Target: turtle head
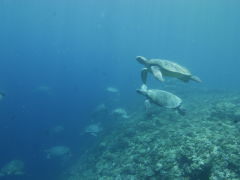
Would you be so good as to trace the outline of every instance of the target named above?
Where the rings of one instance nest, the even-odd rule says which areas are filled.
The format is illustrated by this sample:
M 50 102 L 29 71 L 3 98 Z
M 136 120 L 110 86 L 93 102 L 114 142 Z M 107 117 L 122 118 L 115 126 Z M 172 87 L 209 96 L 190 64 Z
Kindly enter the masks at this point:
M 142 95 L 147 96 L 147 87 L 144 83 L 139 90 L 138 88 L 136 91 L 136 92 Z
M 147 63 L 147 59 L 145 57 L 141 56 L 137 56 L 136 59 L 140 64 L 146 65 Z

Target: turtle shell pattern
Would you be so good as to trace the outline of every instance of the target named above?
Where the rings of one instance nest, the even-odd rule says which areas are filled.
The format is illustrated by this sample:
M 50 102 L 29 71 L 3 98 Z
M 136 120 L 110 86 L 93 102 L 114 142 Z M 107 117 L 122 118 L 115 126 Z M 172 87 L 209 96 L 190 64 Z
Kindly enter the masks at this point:
M 176 108 L 180 106 L 182 102 L 182 100 L 180 98 L 173 94 L 169 92 L 163 91 L 164 90 L 150 89 L 152 90 L 148 90 L 147 95 L 151 102 L 152 102 L 160 106 L 168 108 Z
M 183 75 L 190 76 L 191 76 L 191 72 L 186 68 L 174 62 L 168 60 L 160 59 L 150 59 L 149 61 L 149 65 L 153 66 L 154 65 L 159 67 L 170 72 L 175 73 L 179 73 Z

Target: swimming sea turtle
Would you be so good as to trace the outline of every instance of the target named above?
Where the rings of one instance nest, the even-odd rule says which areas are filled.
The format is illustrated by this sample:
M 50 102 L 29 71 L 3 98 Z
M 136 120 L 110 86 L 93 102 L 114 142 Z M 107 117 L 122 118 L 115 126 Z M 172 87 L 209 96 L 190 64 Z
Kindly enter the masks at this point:
M 168 76 L 175 77 L 185 82 L 187 82 L 190 80 L 196 81 L 197 82 L 201 82 L 200 78 L 196 77 L 198 76 L 193 76 L 189 70 L 182 66 L 174 62 L 168 60 L 160 59 L 148 59 L 142 56 L 137 56 L 136 59 L 138 62 L 146 66 L 146 67 L 142 69 L 141 75 L 143 83 L 146 84 L 147 78 L 147 73 L 150 72 L 154 75 L 155 78 L 163 82 L 164 80 L 163 76 Z
M 146 85 L 142 85 L 141 89 L 137 89 L 136 91 L 146 97 L 147 99 L 145 102 L 146 108 L 148 108 L 151 102 L 152 103 L 162 107 L 173 109 L 177 110 L 181 115 L 185 115 L 185 108 L 184 110 L 181 106 L 182 104 L 182 100 L 177 96 L 169 92 L 161 90 L 155 89 L 147 89 L 147 87 Z

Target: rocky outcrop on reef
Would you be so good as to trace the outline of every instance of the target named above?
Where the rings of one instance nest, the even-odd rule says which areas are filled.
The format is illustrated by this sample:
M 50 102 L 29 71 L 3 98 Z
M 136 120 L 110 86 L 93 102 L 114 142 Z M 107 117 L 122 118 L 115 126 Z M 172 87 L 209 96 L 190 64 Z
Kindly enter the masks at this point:
M 103 136 L 98 145 L 81 157 L 75 165 L 65 172 L 63 176 L 65 180 L 85 179 L 86 180 L 160 180 L 170 180 L 175 179 L 184 180 L 207 179 L 211 180 L 226 179 L 236 180 L 240 178 L 240 125 L 239 121 L 240 103 L 240 94 L 223 92 L 219 93 L 200 93 L 190 97 L 185 97 L 185 107 L 188 111 L 185 117 L 165 110 L 159 109 L 150 115 L 139 111 L 132 114 L 131 118 L 121 122 L 118 128 L 113 130 L 110 134 Z

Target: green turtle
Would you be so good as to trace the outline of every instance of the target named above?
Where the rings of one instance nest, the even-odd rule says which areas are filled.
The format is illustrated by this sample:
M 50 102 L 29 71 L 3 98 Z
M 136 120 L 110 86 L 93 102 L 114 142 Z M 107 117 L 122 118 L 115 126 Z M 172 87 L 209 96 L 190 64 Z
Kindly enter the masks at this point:
M 187 82 L 190 80 L 196 81 L 197 82 L 201 82 L 201 80 L 199 77 L 195 76 L 192 75 L 190 71 L 186 68 L 174 62 L 168 60 L 162 59 L 148 59 L 142 56 L 137 56 L 136 59 L 138 62 L 146 66 L 142 69 L 141 73 L 141 77 L 144 84 L 146 84 L 147 78 L 147 73 L 150 72 L 152 73 L 155 78 L 163 82 L 164 80 L 163 76 L 168 76 L 177 78 L 183 81 L 183 82 Z
M 179 114 L 184 115 L 185 115 L 186 111 L 181 107 L 182 103 L 182 99 L 175 95 L 169 92 L 161 90 L 155 89 L 148 89 L 146 85 L 144 83 L 141 88 L 136 90 L 138 93 L 146 97 L 147 98 L 145 102 L 146 108 L 147 109 L 148 109 L 151 103 L 155 104 L 159 106 L 171 109 L 173 109 L 177 110 Z

